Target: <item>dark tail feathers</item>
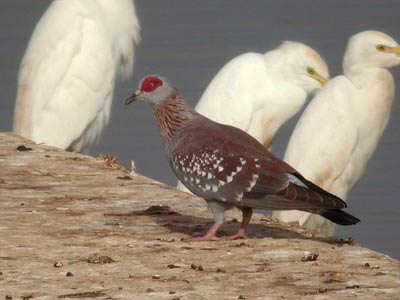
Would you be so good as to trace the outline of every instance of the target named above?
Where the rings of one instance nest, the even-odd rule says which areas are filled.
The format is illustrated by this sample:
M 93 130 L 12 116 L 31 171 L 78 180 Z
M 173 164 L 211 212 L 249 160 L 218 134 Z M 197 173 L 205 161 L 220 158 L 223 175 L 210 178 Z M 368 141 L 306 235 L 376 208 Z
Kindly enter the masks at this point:
M 352 215 L 340 209 L 331 209 L 329 210 L 321 210 L 314 212 L 337 224 L 344 225 L 352 225 L 357 223 L 361 221 L 360 220 Z

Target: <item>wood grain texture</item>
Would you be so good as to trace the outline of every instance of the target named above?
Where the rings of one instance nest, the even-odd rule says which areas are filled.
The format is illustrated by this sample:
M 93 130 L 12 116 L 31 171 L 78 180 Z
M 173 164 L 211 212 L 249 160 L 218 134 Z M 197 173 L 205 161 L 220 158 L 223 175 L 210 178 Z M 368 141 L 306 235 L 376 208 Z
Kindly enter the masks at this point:
M 266 216 L 256 215 L 249 229 L 250 240 L 243 241 L 209 242 L 191 244 L 181 240 L 191 235 L 203 233 L 212 221 L 202 200 L 134 173 L 129 173 L 111 158 L 98 159 L 36 144 L 10 133 L 0 133 L 0 299 L 10 295 L 14 299 L 31 296 L 35 299 L 79 298 L 92 299 L 239 299 L 280 299 L 347 299 L 356 297 L 360 299 L 397 299 L 400 292 L 400 262 L 360 246 L 321 238 L 290 224 L 283 225 Z M 229 212 L 226 224 L 222 228 L 223 233 L 234 234 L 239 225 L 235 219 L 240 215 L 236 212 Z M 90 263 L 88 257 L 96 253 L 110 258 L 116 262 L 100 264 Z M 318 252 L 317 261 L 302 262 L 301 258 L 305 251 Z M 21 144 L 32 151 L 16 151 Z M 69 271 L 74 276 L 66 276 Z

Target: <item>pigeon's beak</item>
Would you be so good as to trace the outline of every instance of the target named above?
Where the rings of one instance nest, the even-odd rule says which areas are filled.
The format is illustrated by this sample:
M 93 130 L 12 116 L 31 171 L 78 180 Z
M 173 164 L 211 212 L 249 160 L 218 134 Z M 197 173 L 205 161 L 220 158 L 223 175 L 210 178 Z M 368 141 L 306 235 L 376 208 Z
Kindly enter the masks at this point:
M 125 105 L 127 105 L 137 100 L 138 100 L 139 96 L 140 98 L 141 92 L 139 91 L 137 91 L 134 93 L 129 97 L 125 100 Z

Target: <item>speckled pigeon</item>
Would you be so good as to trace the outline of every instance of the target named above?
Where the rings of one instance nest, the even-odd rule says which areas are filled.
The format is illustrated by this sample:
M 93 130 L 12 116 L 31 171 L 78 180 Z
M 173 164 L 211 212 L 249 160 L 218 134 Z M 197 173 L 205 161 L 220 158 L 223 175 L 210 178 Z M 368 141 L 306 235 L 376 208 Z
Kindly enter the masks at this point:
M 245 132 L 234 127 L 217 123 L 198 113 L 186 104 L 178 91 L 163 77 L 151 75 L 141 81 L 139 90 L 125 101 L 125 105 L 137 100 L 151 104 L 158 124 L 170 165 L 179 180 L 194 194 L 206 200 L 214 215 L 215 222 L 205 235 L 188 239 L 193 241 L 223 240 L 241 238 L 247 238 L 246 231 L 252 215 L 252 209 L 279 210 L 295 209 L 318 214 L 338 224 L 347 225 L 358 223 L 359 219 L 343 211 L 346 206 L 345 202 L 334 195 L 327 192 L 306 179 L 293 168 L 269 152 L 255 139 Z M 236 206 L 242 211 L 243 219 L 239 230 L 235 235 L 227 237 L 217 237 L 216 233 L 218 229 L 224 222 L 225 211 Z

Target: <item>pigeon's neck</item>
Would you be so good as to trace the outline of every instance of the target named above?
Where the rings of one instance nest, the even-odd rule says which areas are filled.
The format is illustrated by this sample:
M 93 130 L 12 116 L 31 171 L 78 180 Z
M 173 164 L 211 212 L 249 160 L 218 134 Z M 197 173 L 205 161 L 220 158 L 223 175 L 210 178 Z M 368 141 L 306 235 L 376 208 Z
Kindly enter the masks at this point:
M 172 138 L 185 127 L 191 123 L 199 114 L 197 113 L 190 107 L 184 102 L 180 94 L 177 92 L 168 97 L 168 98 L 158 105 L 154 107 L 154 114 L 157 121 L 164 144 L 164 145 L 168 151 L 171 138 Z

